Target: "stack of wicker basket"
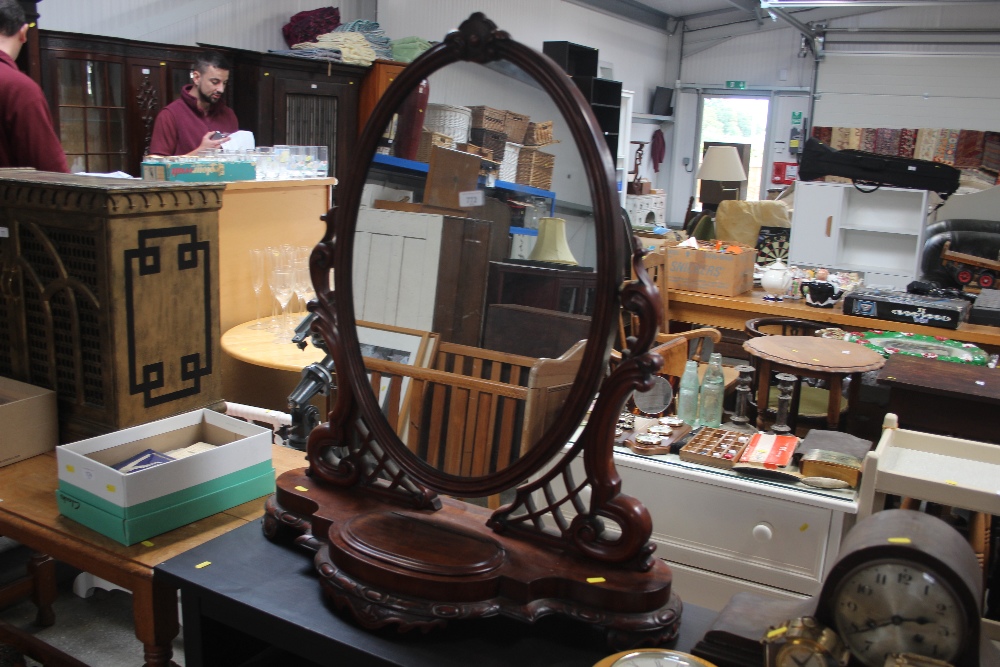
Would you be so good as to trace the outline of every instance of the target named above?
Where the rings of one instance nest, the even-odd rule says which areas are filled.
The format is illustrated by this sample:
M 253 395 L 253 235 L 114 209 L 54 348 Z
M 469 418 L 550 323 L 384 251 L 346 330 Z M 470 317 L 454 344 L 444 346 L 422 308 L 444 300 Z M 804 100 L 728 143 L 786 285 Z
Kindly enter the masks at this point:
M 553 121 L 529 122 L 525 134 L 525 144 L 520 151 L 517 164 L 516 179 L 517 183 L 546 190 L 551 188 L 555 160 L 555 156 L 540 150 L 543 146 L 558 142 L 552 136 Z

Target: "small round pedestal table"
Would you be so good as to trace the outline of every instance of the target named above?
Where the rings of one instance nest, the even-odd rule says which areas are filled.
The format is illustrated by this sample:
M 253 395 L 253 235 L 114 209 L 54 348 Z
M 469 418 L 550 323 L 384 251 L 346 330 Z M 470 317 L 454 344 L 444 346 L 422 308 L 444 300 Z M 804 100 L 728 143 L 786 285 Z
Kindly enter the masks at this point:
M 841 396 L 844 376 L 851 378 L 848 394 L 848 414 L 856 404 L 861 384 L 860 373 L 881 368 L 886 360 L 879 354 L 861 345 L 838 340 L 809 336 L 772 336 L 754 337 L 743 344 L 744 349 L 757 360 L 758 377 L 757 406 L 767 406 L 770 392 L 769 380 L 772 372 L 789 373 L 801 377 L 817 378 L 828 381 L 829 397 L 827 424 L 829 429 L 835 430 L 839 427 Z M 795 388 L 790 415 L 793 432 L 798 411 L 799 387 Z M 759 407 L 757 426 L 762 429 L 765 410 Z

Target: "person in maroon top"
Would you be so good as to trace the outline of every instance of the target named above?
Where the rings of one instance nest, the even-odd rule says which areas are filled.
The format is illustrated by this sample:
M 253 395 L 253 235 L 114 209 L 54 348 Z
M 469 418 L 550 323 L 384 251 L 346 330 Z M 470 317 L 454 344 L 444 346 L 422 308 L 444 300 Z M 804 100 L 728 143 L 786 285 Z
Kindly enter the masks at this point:
M 17 0 L 0 0 L 0 167 L 32 167 L 43 171 L 68 172 L 66 157 L 58 137 L 54 130 L 48 105 L 44 95 L 37 83 L 18 69 L 15 61 L 27 39 L 28 26 L 24 12 Z
M 239 129 L 236 114 L 221 100 L 228 82 L 231 66 L 221 53 L 209 51 L 199 55 L 192 73 L 192 83 L 184 87 L 181 96 L 163 108 L 159 113 L 155 121 L 148 153 L 152 156 L 195 155 L 199 150 L 217 148 L 228 140 L 228 136 L 219 137 L 216 132 L 228 135 Z

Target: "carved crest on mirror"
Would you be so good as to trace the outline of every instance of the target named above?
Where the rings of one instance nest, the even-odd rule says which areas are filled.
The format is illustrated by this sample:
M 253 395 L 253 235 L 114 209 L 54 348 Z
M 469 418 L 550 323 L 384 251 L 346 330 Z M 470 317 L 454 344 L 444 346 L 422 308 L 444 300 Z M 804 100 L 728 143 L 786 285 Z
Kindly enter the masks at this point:
M 513 40 L 478 12 L 403 70 L 381 97 L 358 144 L 358 162 L 338 193 L 338 206 L 326 216 L 327 234 L 313 251 L 309 264 L 315 290 L 313 336 L 333 357 L 337 387 L 327 420 L 309 434 L 306 468 L 282 474 L 268 503 L 264 529 L 270 539 L 290 538 L 314 552 L 324 593 L 366 627 L 431 628 L 463 619 L 502 615 L 530 622 L 549 614 L 562 614 L 607 630 L 612 645 L 658 644 L 675 637 L 682 609 L 667 565 L 653 554 L 651 518 L 641 502 L 624 494 L 613 461 L 614 430 L 622 407 L 632 391 L 648 389 L 663 360 L 649 352 L 660 316 L 660 299 L 641 265 L 642 251 L 629 247 L 614 189 L 614 166 L 593 111 L 567 75 L 545 56 Z M 537 274 L 574 278 L 572 271 L 585 272 L 591 311 L 571 321 L 585 325 L 586 337 L 559 354 L 528 356 L 451 341 L 438 330 L 444 304 L 463 318 L 470 291 L 484 306 L 476 327 L 491 317 L 485 294 L 486 268 L 508 254 L 496 247 L 488 207 L 467 189 L 482 191 L 488 161 L 451 151 L 433 154 L 439 160 L 424 177 L 409 161 L 380 158 L 380 145 L 402 111 L 414 109 L 414 91 L 476 90 L 470 78 L 525 90 L 535 107 L 558 117 L 562 144 L 551 152 L 562 162 L 546 216 L 566 197 L 588 198 L 577 210 L 592 224 L 591 268 L 534 267 Z M 372 295 L 399 273 L 404 292 L 422 274 L 437 277 L 418 297 L 432 300 L 426 326 L 373 323 Z M 368 195 L 421 187 L 446 160 L 472 165 L 473 174 L 456 174 L 458 201 L 473 201 L 465 211 L 428 205 L 430 190 L 381 208 Z M 608 373 L 608 359 L 622 307 L 639 319 L 639 338 L 630 338 L 621 363 Z M 463 256 L 460 273 L 449 273 L 449 241 L 461 236 L 481 266 Z M 411 291 L 382 311 L 417 308 Z M 440 251 L 438 263 L 419 273 L 412 262 Z M 566 319 L 566 313 L 525 306 L 532 315 Z M 496 510 L 462 499 L 501 498 Z M 432 351 L 448 363 L 419 363 Z M 483 275 L 482 289 L 475 291 L 471 275 Z M 399 229 L 432 229 L 422 236 Z

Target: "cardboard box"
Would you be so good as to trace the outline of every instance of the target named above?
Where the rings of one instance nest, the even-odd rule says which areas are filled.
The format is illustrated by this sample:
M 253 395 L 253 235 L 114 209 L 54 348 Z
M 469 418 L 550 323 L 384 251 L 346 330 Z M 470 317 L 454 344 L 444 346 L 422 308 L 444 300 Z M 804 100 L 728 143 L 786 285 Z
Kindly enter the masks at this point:
M 737 244 L 723 244 L 723 247 L 735 246 L 739 248 L 739 254 L 714 252 L 715 242 L 699 242 L 699 249 L 672 246 L 667 248 L 667 281 L 668 289 L 685 290 L 727 296 L 733 296 L 750 291 L 753 286 L 753 271 L 757 252 L 754 248 Z
M 187 182 L 215 182 L 256 180 L 255 164 L 248 161 L 241 162 L 235 161 L 186 161 L 184 162 L 142 162 L 142 179 L 147 180 Z
M 54 449 L 58 441 L 58 427 L 56 394 L 52 391 L 0 376 L 0 451 L 0 468 Z
M 275 478 L 271 458 L 271 433 L 268 429 L 204 409 L 60 446 L 57 450 L 59 488 L 56 493 L 58 505 L 63 514 L 127 546 L 273 492 Z M 148 449 L 163 452 L 196 443 L 207 442 L 218 447 L 191 456 L 127 474 L 114 469 L 112 465 Z

